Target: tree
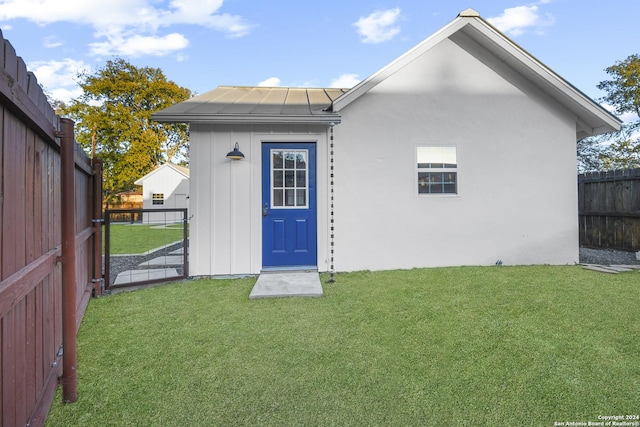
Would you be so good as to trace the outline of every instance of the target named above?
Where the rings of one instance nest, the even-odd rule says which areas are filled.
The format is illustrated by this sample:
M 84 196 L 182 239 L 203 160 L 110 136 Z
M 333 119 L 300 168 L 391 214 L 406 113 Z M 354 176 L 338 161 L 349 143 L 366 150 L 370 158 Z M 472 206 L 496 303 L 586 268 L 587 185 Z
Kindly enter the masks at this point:
M 604 170 L 602 159 L 606 150 L 608 139 L 613 135 L 609 134 L 605 134 L 583 138 L 577 142 L 578 173 L 582 173 L 591 171 Z
M 629 169 L 640 168 L 640 141 L 637 134 L 638 123 L 623 125 L 620 131 L 615 133 L 609 144 L 600 157 L 602 164 L 604 170 Z
M 635 115 L 636 120 L 623 124 L 620 131 L 594 137 L 586 138 L 578 142 L 578 171 L 623 169 L 640 167 L 640 56 L 636 54 L 630 56 L 623 61 L 619 61 L 614 65 L 605 69 L 612 79 L 600 82 L 597 87 L 607 93 L 600 101 L 612 106 L 616 114 L 620 115 L 629 114 Z
M 603 101 L 613 106 L 616 114 L 622 115 L 626 113 L 634 113 L 640 118 L 640 56 L 636 54 L 630 56 L 623 61 L 616 62 L 616 64 L 605 69 L 606 72 L 614 78 L 600 82 L 596 87 L 607 92 L 606 96 L 602 98 Z
M 161 69 L 145 67 L 139 69 L 122 59 L 107 61 L 105 66 L 93 74 L 79 74 L 79 81 L 84 94 L 67 105 L 60 105 L 58 114 L 76 121 L 76 138 L 86 151 L 101 158 L 104 163 L 104 192 L 107 202 L 118 192 L 132 190 L 135 186 L 133 182 L 166 161 L 185 164 L 188 160 L 187 124 L 161 124 L 151 120 L 151 113 L 188 99 L 192 92 L 166 79 Z

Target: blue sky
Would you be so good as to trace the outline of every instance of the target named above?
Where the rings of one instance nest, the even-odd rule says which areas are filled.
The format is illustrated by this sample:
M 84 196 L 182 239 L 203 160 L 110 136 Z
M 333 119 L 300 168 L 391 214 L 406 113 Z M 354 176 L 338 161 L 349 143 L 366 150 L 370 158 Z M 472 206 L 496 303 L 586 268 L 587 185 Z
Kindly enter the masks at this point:
M 47 92 L 64 101 L 79 95 L 75 77 L 78 71 L 92 72 L 103 66 L 107 60 L 121 57 L 135 65 L 161 68 L 169 80 L 198 93 L 204 93 L 219 85 L 349 87 L 383 67 L 454 19 L 461 10 L 471 7 L 529 52 L 596 101 L 603 95 L 595 86 L 608 77 L 603 69 L 640 51 L 640 32 L 637 22 L 640 11 L 640 0 L 610 0 L 606 2 L 577 0 L 541 0 L 530 2 L 518 0 L 314 0 L 81 0 L 0 0 L 0 28 Z

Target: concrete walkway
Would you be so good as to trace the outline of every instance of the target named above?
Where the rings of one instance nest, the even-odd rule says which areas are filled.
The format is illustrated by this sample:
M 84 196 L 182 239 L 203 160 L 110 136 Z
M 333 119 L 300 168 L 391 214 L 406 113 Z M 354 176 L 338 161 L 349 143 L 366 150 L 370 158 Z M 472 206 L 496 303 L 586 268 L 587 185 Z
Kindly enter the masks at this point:
M 300 296 L 305 297 L 321 297 L 323 293 L 318 271 L 279 271 L 277 272 L 265 272 L 261 273 L 249 296 L 250 299 Z
M 137 282 L 162 279 L 176 277 L 180 276 L 175 268 L 160 268 L 158 269 L 129 270 L 119 273 L 115 280 L 114 285 L 119 285 Z
M 177 255 L 164 255 L 139 264 L 140 267 L 154 267 L 175 266 L 179 266 L 183 264 L 184 260 L 183 256 Z

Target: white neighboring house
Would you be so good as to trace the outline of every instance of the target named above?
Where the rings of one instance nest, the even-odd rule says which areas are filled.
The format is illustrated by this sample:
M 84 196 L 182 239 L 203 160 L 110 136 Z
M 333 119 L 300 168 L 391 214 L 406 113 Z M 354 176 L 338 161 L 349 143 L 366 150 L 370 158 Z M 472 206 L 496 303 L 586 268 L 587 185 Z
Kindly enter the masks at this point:
M 135 181 L 135 184 L 142 186 L 143 200 L 143 209 L 158 209 L 189 208 L 189 178 L 190 172 L 188 168 L 170 163 L 165 163 L 144 176 Z M 143 217 L 143 222 L 148 223 L 157 223 L 161 224 L 182 221 L 183 214 L 179 212 L 164 212 L 160 213 L 145 213 Z
M 221 87 L 153 114 L 155 121 L 190 123 L 191 214 L 190 273 L 195 276 L 258 274 L 264 270 L 316 268 L 320 271 L 372 270 L 465 265 L 522 264 L 572 264 L 578 261 L 578 227 L 576 141 L 580 138 L 619 129 L 619 120 L 481 18 L 470 8 L 426 40 L 351 89 Z M 245 157 L 233 161 L 225 156 L 237 145 Z

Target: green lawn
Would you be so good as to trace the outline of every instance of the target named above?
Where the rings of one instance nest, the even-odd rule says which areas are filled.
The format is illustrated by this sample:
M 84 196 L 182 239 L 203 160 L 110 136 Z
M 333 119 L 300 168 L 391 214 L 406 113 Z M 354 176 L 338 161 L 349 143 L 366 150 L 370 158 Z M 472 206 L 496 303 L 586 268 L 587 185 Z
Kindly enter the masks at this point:
M 335 284 L 324 283 L 325 297 L 313 299 L 300 298 L 249 300 L 248 295 L 256 279 L 194 280 L 92 300 L 78 336 L 78 403 L 62 405 L 59 391 L 46 425 L 50 426 L 208 426 L 255 425 L 278 426 L 300 425 L 319 426 L 553 426 L 555 422 L 597 422 L 598 416 L 640 413 L 640 272 L 610 275 L 569 267 L 473 267 L 337 274 Z
M 110 254 L 136 254 L 145 252 L 177 241 L 183 239 L 183 224 L 179 223 L 163 226 L 144 224 L 110 224 Z M 105 232 L 103 226 L 103 233 Z M 103 236 L 103 243 L 105 241 Z

